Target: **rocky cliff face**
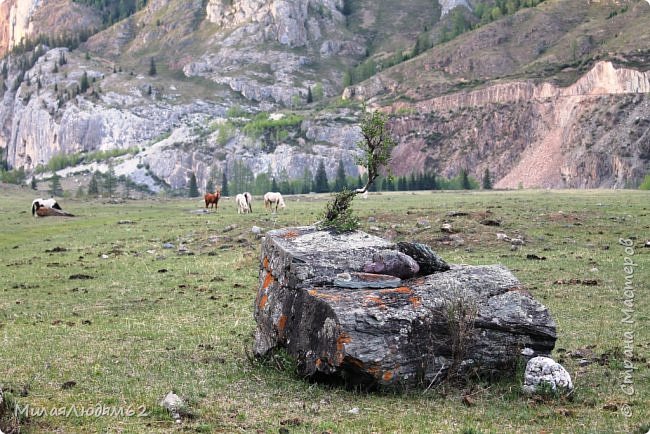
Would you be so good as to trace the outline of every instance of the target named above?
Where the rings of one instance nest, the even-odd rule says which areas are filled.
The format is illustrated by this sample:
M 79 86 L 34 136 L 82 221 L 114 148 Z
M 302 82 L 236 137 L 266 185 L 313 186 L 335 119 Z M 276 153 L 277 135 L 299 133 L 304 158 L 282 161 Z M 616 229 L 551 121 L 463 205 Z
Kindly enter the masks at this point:
M 650 144 L 649 118 L 650 104 L 647 95 L 650 90 L 650 73 L 614 67 L 611 62 L 601 62 L 570 87 L 560 87 L 547 83 L 520 82 L 500 84 L 469 92 L 461 92 L 420 102 L 413 106 L 418 116 L 401 116 L 395 122 L 395 131 L 404 138 L 396 150 L 397 173 L 409 173 L 414 168 L 422 170 L 433 165 L 439 173 L 447 176 L 456 175 L 462 168 L 469 169 L 478 180 L 486 168 L 496 176 L 498 188 L 536 187 L 575 188 L 621 187 L 642 179 L 647 169 Z M 405 111 L 405 105 L 396 107 Z
M 12 48 L 29 39 L 33 39 L 38 35 L 56 36 L 66 34 L 74 34 L 82 30 L 95 29 L 100 27 L 101 20 L 96 12 L 91 8 L 75 3 L 71 0 L 6 0 L 0 3 L 0 52 L 3 56 Z
M 472 2 L 449 0 L 432 9 L 429 0 L 409 0 L 396 10 L 387 3 L 360 0 L 351 13 L 342 0 L 208 0 L 152 0 L 139 12 L 93 36 L 77 50 L 49 47 L 33 66 L 21 71 L 32 54 L 11 56 L 0 63 L 7 66 L 0 108 L 0 150 L 10 167 L 32 170 L 57 155 L 114 149 L 138 148 L 139 152 L 116 160 L 116 170 L 156 189 L 156 180 L 175 188 L 185 187 L 193 171 L 202 187 L 215 172 L 231 171 L 241 162 L 255 174 L 268 173 L 298 179 L 324 161 L 330 180 L 334 177 L 338 160 L 342 160 L 349 176 L 360 173 L 355 164 L 358 110 L 327 105 L 327 97 L 363 100 L 392 112 L 392 127 L 399 145 L 393 155 L 393 173 L 398 175 L 433 170 L 443 176 L 454 176 L 465 167 L 478 179 L 486 168 L 494 174 L 497 187 L 620 187 L 637 183 L 650 168 L 649 125 L 650 53 L 636 46 L 648 40 L 643 19 L 650 11 L 645 2 L 635 2 L 628 13 L 610 19 L 604 5 L 578 7 L 567 0 L 546 1 L 543 8 L 527 9 L 450 41 L 344 90 L 344 73 L 367 58 L 386 59 L 391 50 L 410 49 L 412 42 L 431 22 L 421 11 L 437 15 Z M 5 47 L 15 43 L 17 35 L 99 26 L 97 12 L 66 0 L 6 1 L 0 4 L 0 38 Z M 252 115 L 263 110 L 277 117 L 290 112 L 301 114 L 303 121 L 274 136 L 244 132 L 245 118 L 233 119 L 226 111 L 235 106 Z M 88 92 L 77 92 L 84 71 L 91 82 Z M 306 104 L 310 91 L 322 88 L 318 103 Z M 159 65 L 159 75 L 147 75 L 150 59 Z M 583 32 L 573 45 L 567 42 L 576 26 Z M 407 22 L 413 25 L 395 38 L 386 29 L 402 29 Z M 569 65 L 563 46 L 568 46 L 575 61 Z M 594 47 L 607 47 L 611 54 L 593 53 Z M 69 63 L 56 65 L 63 52 Z M 102 166 L 90 165 L 77 170 L 92 170 Z

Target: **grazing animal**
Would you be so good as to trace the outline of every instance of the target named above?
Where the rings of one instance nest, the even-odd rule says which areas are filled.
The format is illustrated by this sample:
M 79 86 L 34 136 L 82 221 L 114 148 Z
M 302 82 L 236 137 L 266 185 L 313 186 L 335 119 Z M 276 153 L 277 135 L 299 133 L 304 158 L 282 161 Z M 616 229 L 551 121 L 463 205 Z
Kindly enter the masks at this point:
M 217 189 L 214 194 L 210 193 L 206 193 L 204 196 L 206 210 L 210 207 L 215 207 L 213 208 L 218 209 L 218 202 L 220 198 L 221 194 L 221 190 Z
M 252 212 L 249 205 L 248 201 L 246 199 L 246 193 L 242 194 L 241 193 L 236 196 L 235 197 L 235 205 L 237 205 L 237 214 L 246 214 L 250 212 Z
M 281 193 L 277 192 L 267 192 L 264 196 L 264 204 L 266 209 L 273 210 L 273 205 L 275 205 L 275 212 L 277 212 L 278 207 L 285 208 L 285 204 Z
M 54 209 L 61 210 L 60 206 L 54 198 L 45 199 L 41 198 L 36 198 L 38 199 L 33 200 L 32 205 L 32 212 L 31 210 L 33 216 L 35 215 L 37 210 L 41 207 L 53 208 Z
M 62 210 L 59 204 L 53 198 L 44 200 L 40 198 L 34 200 L 32 204 L 32 215 L 40 217 L 53 216 L 74 217 L 74 215 L 66 212 Z
M 252 196 L 250 192 L 245 192 L 242 194 L 244 194 L 248 207 L 250 213 L 252 213 Z

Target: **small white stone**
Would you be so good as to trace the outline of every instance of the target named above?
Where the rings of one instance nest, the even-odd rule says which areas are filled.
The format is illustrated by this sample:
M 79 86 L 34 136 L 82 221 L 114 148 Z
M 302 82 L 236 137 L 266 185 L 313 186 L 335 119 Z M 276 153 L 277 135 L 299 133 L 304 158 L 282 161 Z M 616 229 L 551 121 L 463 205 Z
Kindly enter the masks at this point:
M 351 409 L 348 412 L 348 413 L 356 415 L 359 414 L 360 411 L 358 407 L 355 407 Z
M 569 392 L 573 390 L 573 386 L 571 378 L 569 374 L 562 365 L 547 357 L 536 357 L 529 360 L 525 370 L 524 379 L 523 392 L 529 394 L 534 394 L 539 386 L 547 382 L 553 391 L 560 390 L 564 392 Z
M 527 356 L 532 356 L 534 354 L 534 350 L 530 348 L 526 347 L 521 352 L 522 355 Z

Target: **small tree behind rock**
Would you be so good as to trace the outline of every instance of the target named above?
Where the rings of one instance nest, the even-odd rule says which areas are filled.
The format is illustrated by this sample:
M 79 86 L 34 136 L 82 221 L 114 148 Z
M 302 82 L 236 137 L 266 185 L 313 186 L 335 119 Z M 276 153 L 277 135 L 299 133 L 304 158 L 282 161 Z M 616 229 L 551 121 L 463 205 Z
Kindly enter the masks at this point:
M 396 144 L 395 140 L 391 136 L 387 124 L 387 115 L 379 111 L 368 112 L 364 107 L 364 114 L 360 124 L 362 139 L 356 145 L 362 150 L 362 154 L 357 160 L 357 164 L 366 168 L 368 177 L 365 185 L 354 190 L 344 189 L 335 195 L 332 201 L 328 202 L 325 212 L 324 219 L 321 223 L 321 227 L 330 228 L 339 232 L 345 232 L 355 230 L 358 226 L 358 219 L 354 216 L 350 207 L 352 201 L 356 195 L 366 193 L 379 175 L 381 171 L 390 161 L 392 151 Z
M 59 196 L 63 195 L 63 190 L 60 182 L 60 178 L 58 174 L 55 172 L 50 181 L 50 185 L 49 192 L 52 196 Z

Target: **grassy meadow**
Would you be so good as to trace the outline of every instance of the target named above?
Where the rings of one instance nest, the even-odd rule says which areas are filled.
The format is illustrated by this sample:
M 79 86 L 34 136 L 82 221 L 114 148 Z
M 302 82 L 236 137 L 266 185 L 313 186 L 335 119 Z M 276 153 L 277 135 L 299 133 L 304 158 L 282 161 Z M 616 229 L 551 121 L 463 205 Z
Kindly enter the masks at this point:
M 223 199 L 217 212 L 197 213 L 204 205 L 197 199 L 160 199 L 125 201 L 61 199 L 63 209 L 78 216 L 71 218 L 31 218 L 32 191 L 0 186 L 0 386 L 4 390 L 0 427 L 6 433 L 20 425 L 20 432 L 94 433 L 99 432 L 264 432 L 457 433 L 646 432 L 650 427 L 649 311 L 650 249 L 642 246 L 650 237 L 650 194 L 636 191 L 556 191 L 383 193 L 353 202 L 364 231 L 394 239 L 427 242 L 449 262 L 475 264 L 501 263 L 509 267 L 535 297 L 548 306 L 558 325 L 558 339 L 553 356 L 570 371 L 576 388 L 571 398 L 527 397 L 520 393 L 522 378 L 508 378 L 492 383 L 474 379 L 463 385 L 444 384 L 425 390 L 409 390 L 402 393 L 368 393 L 311 383 L 297 376 L 286 356 L 260 362 L 249 358 L 255 324 L 252 315 L 257 283 L 260 242 L 250 230 L 255 224 L 265 230 L 317 221 L 328 195 L 287 197 L 287 208 L 271 216 L 256 197 L 253 215 L 237 215 L 233 199 Z M 158 404 L 173 389 L 187 404 L 182 423 L 176 423 Z M 624 323 L 625 256 L 634 259 L 631 324 Z M 64 415 L 59 412 L 99 407 L 135 415 Z M 515 251 L 495 233 L 526 239 L 526 244 Z M 439 230 L 442 223 L 450 223 L 459 234 L 451 239 Z M 635 392 L 628 396 L 620 389 L 630 364 L 628 379 Z M 45 410 L 47 414 L 10 415 L 15 407 L 32 412 Z M 480 224 L 486 218 L 500 221 L 500 227 Z M 627 253 L 618 238 L 633 240 Z M 468 215 L 447 216 L 454 210 Z

